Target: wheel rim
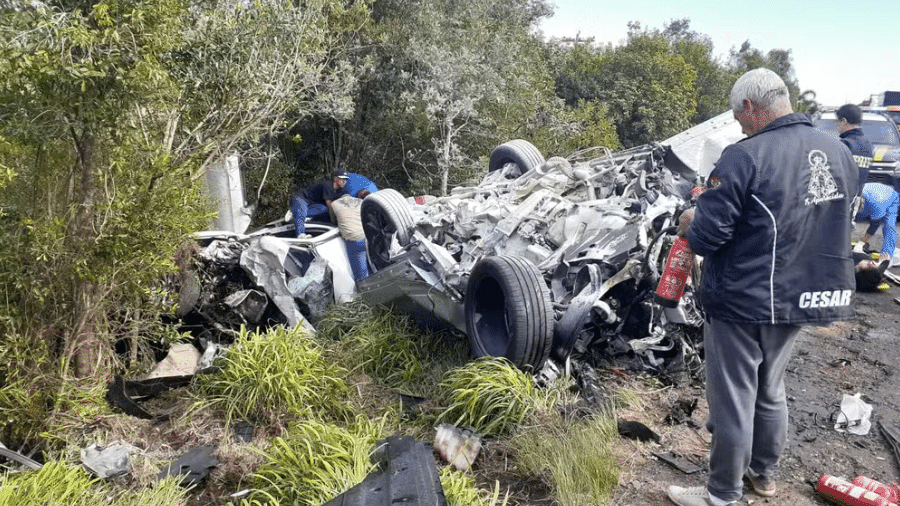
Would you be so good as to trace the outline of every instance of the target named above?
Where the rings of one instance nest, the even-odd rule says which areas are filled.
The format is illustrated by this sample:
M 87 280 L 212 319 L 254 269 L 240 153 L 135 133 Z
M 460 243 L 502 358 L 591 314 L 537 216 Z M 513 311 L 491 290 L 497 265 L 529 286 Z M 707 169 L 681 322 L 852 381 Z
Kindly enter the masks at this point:
M 380 209 L 376 208 L 373 211 L 366 214 L 363 224 L 368 247 L 368 254 L 374 266 L 379 270 L 390 264 L 390 248 L 393 235 L 396 231 L 392 222 L 384 214 Z

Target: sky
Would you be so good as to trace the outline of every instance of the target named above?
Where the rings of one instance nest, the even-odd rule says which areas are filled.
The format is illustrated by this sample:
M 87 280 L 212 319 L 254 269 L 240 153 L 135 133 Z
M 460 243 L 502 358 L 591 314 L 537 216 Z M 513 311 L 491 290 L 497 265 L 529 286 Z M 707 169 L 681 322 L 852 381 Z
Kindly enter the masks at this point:
M 629 21 L 639 21 L 644 28 L 660 29 L 671 20 L 689 18 L 691 30 L 710 37 L 715 55 L 724 62 L 731 48 L 738 49 L 745 40 L 765 54 L 772 49 L 789 49 L 800 90 L 815 90 L 817 101 L 826 106 L 837 106 L 847 103 L 858 103 L 886 90 L 900 90 L 900 15 L 897 0 L 788 0 L 777 2 L 743 2 L 699 0 L 550 0 L 556 7 L 554 15 L 541 23 L 540 28 L 546 37 L 594 37 L 596 42 L 618 45 L 625 43 Z

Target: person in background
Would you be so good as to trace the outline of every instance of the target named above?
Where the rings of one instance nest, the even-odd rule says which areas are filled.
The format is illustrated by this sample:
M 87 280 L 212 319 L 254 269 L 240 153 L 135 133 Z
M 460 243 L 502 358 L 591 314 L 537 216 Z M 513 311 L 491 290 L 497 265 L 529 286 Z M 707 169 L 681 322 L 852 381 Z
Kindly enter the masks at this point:
M 889 265 L 889 261 L 875 261 L 870 258 L 869 254 L 854 251 L 853 256 L 856 263 L 855 272 L 856 288 L 857 292 L 877 292 L 884 279 L 884 273 Z
M 889 264 L 894 254 L 897 239 L 896 226 L 898 211 L 900 207 L 900 195 L 891 187 L 881 183 L 866 183 L 863 188 L 860 210 L 854 218 L 856 222 L 869 221 L 869 225 L 862 240 L 857 242 L 855 252 L 866 252 L 869 242 L 877 230 L 882 227 L 883 239 L 879 263 L 885 262 Z
M 857 194 L 861 194 L 869 172 L 869 168 L 874 154 L 874 149 L 872 144 L 865 136 L 861 128 L 862 112 L 858 106 L 851 104 L 842 105 L 836 112 L 837 127 L 841 141 L 849 148 L 859 169 L 859 190 Z
M 348 179 L 346 187 L 348 195 L 362 199 L 364 199 L 369 194 L 378 191 L 378 187 L 369 179 L 365 176 L 357 173 L 348 172 Z
M 859 170 L 849 150 L 834 137 L 817 132 L 806 114 L 792 112 L 787 88 L 781 78 L 770 70 L 761 68 L 747 72 L 736 80 L 729 97 L 732 111 L 747 137 L 725 148 L 709 177 L 707 190 L 697 199 L 696 209 L 681 213 L 678 234 L 686 238 L 692 251 L 704 257 L 700 296 L 705 311 L 704 340 L 707 397 L 709 408 L 707 427 L 712 435 L 707 486 L 684 487 L 668 486 L 667 496 L 679 506 L 723 506 L 736 503 L 743 495 L 742 477 L 746 477 L 755 493 L 766 498 L 776 494 L 775 469 L 787 442 L 788 414 L 783 377 L 801 324 L 820 324 L 853 318 L 854 268 L 850 247 L 852 199 L 857 195 Z
M 311 217 L 313 220 L 330 221 L 330 215 L 329 210 L 332 202 L 341 196 L 347 193 L 345 187 L 349 178 L 348 173 L 343 169 L 337 169 L 331 181 L 322 181 L 301 189 L 291 197 L 290 204 L 291 212 L 297 237 L 305 236 L 305 224 L 307 216 Z

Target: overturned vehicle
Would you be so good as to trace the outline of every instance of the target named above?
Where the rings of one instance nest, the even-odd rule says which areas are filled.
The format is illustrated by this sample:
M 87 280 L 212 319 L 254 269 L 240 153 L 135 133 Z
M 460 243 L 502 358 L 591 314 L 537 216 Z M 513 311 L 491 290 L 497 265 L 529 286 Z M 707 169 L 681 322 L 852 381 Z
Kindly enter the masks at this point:
M 426 325 L 452 327 L 466 333 L 475 356 L 504 356 L 520 367 L 538 371 L 546 367 L 559 368 L 575 355 L 594 363 L 615 362 L 673 378 L 698 371 L 701 361 L 701 312 L 693 293 L 700 271 L 696 268 L 678 307 L 668 309 L 654 303 L 653 296 L 674 237 L 678 214 L 690 206 L 691 190 L 700 184 L 723 148 L 742 136 L 729 112 L 661 143 L 613 153 L 601 148 L 579 152 L 567 158 L 546 158 L 525 140 L 512 140 L 492 150 L 488 173 L 478 186 L 455 188 L 448 197 L 418 197 L 407 199 L 394 190 L 382 190 L 364 199 L 361 213 L 372 275 L 356 284 L 363 299 L 404 310 Z

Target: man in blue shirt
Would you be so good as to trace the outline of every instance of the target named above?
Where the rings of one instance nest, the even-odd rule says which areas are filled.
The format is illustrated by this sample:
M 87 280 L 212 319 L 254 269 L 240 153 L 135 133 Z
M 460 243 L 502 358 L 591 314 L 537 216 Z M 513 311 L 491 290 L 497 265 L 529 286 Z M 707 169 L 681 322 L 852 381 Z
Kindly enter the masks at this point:
M 894 253 L 897 238 L 896 227 L 897 217 L 900 206 L 900 195 L 891 187 L 881 183 L 866 183 L 862 190 L 863 201 L 861 209 L 854 219 L 858 222 L 866 221 L 870 223 L 861 242 L 857 244 L 857 248 L 865 249 L 872 237 L 879 227 L 883 226 L 883 241 L 879 263 L 884 262 L 889 262 Z
M 373 182 L 365 176 L 357 173 L 351 173 L 347 172 L 348 178 L 346 188 L 348 194 L 353 197 L 364 199 L 369 194 L 378 191 L 378 189 L 374 182 Z

